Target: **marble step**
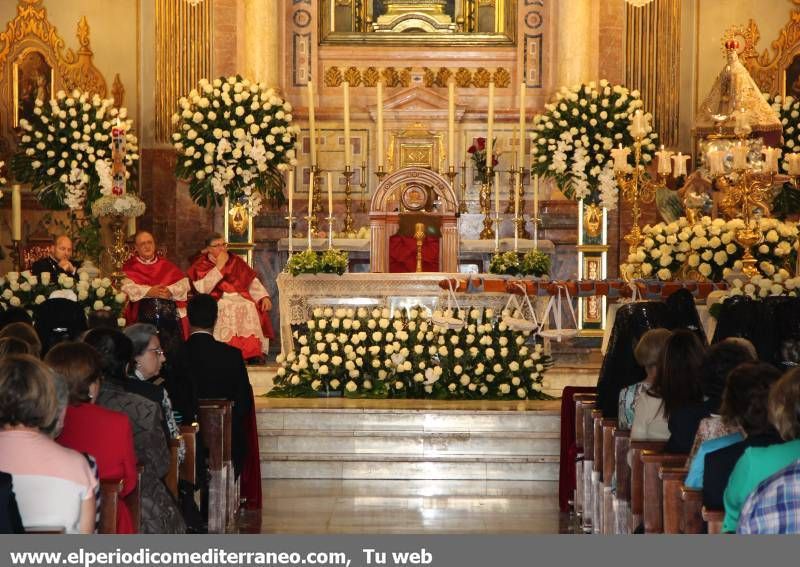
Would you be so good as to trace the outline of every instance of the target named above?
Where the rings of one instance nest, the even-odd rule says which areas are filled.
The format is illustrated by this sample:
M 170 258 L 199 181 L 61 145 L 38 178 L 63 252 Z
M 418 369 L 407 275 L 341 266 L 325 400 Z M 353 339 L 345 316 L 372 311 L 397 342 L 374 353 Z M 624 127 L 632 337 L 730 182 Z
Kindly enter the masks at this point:
M 558 477 L 558 456 L 522 457 L 475 456 L 415 457 L 401 457 L 395 454 L 352 455 L 330 454 L 272 454 L 266 455 L 262 453 L 261 478 L 332 479 L 407 480 L 470 480 L 493 481 L 555 481 Z
M 431 431 L 427 432 L 330 430 L 322 432 L 304 430 L 260 430 L 259 443 L 262 454 L 290 453 L 370 454 L 391 453 L 406 456 L 476 455 L 558 455 L 560 447 L 558 432 L 516 432 L 510 435 L 504 432 L 450 431 Z

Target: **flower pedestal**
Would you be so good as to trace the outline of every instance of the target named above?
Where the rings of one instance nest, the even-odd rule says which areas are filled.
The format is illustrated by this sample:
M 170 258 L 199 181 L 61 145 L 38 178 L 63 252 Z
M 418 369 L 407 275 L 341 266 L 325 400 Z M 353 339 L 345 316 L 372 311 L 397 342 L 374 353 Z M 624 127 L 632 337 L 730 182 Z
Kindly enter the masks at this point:
M 127 217 L 122 215 L 108 215 L 107 217 L 112 235 L 112 244 L 108 249 L 108 253 L 112 264 L 113 270 L 111 277 L 115 287 L 119 288 L 122 280 L 125 276 L 122 270 L 122 266 L 129 256 L 129 251 L 126 242 Z
M 607 232 L 607 210 L 595 204 L 587 204 L 584 200 L 580 200 L 578 211 L 578 280 L 602 280 L 607 278 L 607 255 L 608 251 Z M 589 337 L 603 336 L 606 325 L 606 298 L 602 296 L 578 298 L 578 327 L 580 331 L 580 336 Z

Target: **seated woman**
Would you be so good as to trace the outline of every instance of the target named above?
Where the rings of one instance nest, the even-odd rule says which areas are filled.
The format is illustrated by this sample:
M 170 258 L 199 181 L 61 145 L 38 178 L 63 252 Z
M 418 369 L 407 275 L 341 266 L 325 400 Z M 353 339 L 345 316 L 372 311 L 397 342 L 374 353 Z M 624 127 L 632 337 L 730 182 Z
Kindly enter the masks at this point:
M 755 490 L 759 483 L 800 458 L 800 381 L 800 369 L 794 369 L 785 374 L 771 388 L 768 406 L 770 421 L 785 442 L 765 447 L 751 447 L 746 449 L 733 470 L 724 494 L 725 515 L 723 526 L 724 532 L 735 532 L 738 524 L 741 508 L 751 492 Z
M 697 403 L 702 400 L 698 377 L 705 347 L 694 332 L 682 329 L 673 332 L 663 348 L 657 376 L 652 386 L 640 392 L 634 403 L 634 418 L 631 430 L 631 440 L 667 440 L 670 436 L 668 421 L 674 412 L 687 405 Z
M 40 361 L 28 355 L 13 355 L 0 360 L 0 470 L 12 474 L 15 493 L 23 523 L 27 527 L 63 527 L 67 533 L 93 533 L 95 524 L 95 501 L 94 492 L 97 482 L 84 456 L 53 441 L 46 433 L 59 420 L 54 373 Z
M 93 329 L 86 334 L 83 340 L 97 351 L 102 359 L 103 379 L 96 403 L 111 410 L 126 413 L 133 429 L 134 446 L 138 463 L 144 466 L 140 488 L 142 496 L 141 523 L 140 533 L 185 533 L 185 526 L 181 514 L 162 479 L 168 472 L 170 461 L 170 452 L 162 429 L 163 415 L 159 404 L 125 390 L 126 371 L 133 352 L 131 342 L 121 331 L 108 329 Z
M 715 435 L 701 442 L 694 453 L 689 456 L 689 471 L 684 483 L 688 487 L 698 489 L 703 487 L 706 455 L 742 441 L 746 435 L 748 409 L 751 404 L 757 401 L 759 390 L 766 394 L 770 385 L 779 377 L 780 373 L 772 365 L 751 363 L 742 363 L 729 373 L 721 404 L 721 415 L 704 419 L 698 432 L 698 439 L 703 433 L 703 425 L 718 417 L 719 426 L 715 431 Z M 766 405 L 766 395 L 763 395 L 762 404 Z
M 30 349 L 30 354 L 37 358 L 41 358 L 42 346 L 41 341 L 33 326 L 30 324 L 22 322 L 15 322 L 4 326 L 0 332 L 0 339 L 7 337 L 12 337 L 23 341 L 27 343 Z
M 671 335 L 670 331 L 666 329 L 652 329 L 644 334 L 637 344 L 634 350 L 634 356 L 637 362 L 647 372 L 644 380 L 626 387 L 621 391 L 619 397 L 618 428 L 622 430 L 630 430 L 633 422 L 634 414 L 634 403 L 637 396 L 643 391 L 650 388 L 655 381 L 662 350 Z
M 102 372 L 100 356 L 92 347 L 84 343 L 66 342 L 55 346 L 46 354 L 45 362 L 63 377 L 69 387 L 69 402 L 62 431 L 57 440 L 61 445 L 92 455 L 96 460 L 100 479 L 122 478 L 123 486 L 120 496 L 124 498 L 134 490 L 137 482 L 136 457 L 134 450 L 132 429 L 127 415 L 106 409 L 95 404 L 100 387 Z M 117 533 L 136 533 L 124 500 L 120 499 L 117 509 Z
M 11 355 L 18 354 L 25 354 L 32 355 L 34 351 L 28 343 L 15 337 L 4 337 L 0 339 L 0 358 Z

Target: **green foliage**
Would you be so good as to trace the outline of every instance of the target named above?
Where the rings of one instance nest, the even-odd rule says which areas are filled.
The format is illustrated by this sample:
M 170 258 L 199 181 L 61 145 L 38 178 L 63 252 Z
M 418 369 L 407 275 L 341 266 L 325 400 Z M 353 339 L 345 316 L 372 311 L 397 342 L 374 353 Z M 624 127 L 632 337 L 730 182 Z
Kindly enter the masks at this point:
M 549 255 L 536 249 L 534 249 L 527 252 L 522 259 L 520 266 L 520 275 L 530 275 L 538 277 L 549 275 L 551 267 L 551 259 Z

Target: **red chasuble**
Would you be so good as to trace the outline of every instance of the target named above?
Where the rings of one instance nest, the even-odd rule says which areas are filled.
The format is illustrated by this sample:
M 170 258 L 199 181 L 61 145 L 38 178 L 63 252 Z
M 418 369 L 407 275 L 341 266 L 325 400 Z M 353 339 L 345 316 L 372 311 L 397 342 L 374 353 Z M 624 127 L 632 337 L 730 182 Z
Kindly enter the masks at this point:
M 151 286 L 160 285 L 169 286 L 186 277 L 184 273 L 172 262 L 160 257 L 153 264 L 144 264 L 135 254 L 124 264 L 122 269 L 126 276 L 136 284 Z M 129 302 L 124 315 L 129 324 L 135 323 L 138 319 L 139 302 Z M 186 307 L 186 301 L 175 301 L 177 307 Z M 184 338 L 186 338 L 186 328 L 184 328 Z M 182 320 L 183 328 L 187 325 Z
M 249 291 L 249 287 L 253 280 L 257 278 L 257 274 L 245 261 L 235 254 L 229 254 L 228 260 L 221 271 L 223 277 L 210 293 L 218 301 L 224 293 L 237 293 L 251 302 L 256 303 Z M 188 276 L 192 282 L 203 279 L 216 265 L 207 254 L 201 254 L 193 263 L 188 270 Z M 263 333 L 266 338 L 273 339 L 274 335 L 269 312 L 263 311 L 256 306 L 258 311 Z

